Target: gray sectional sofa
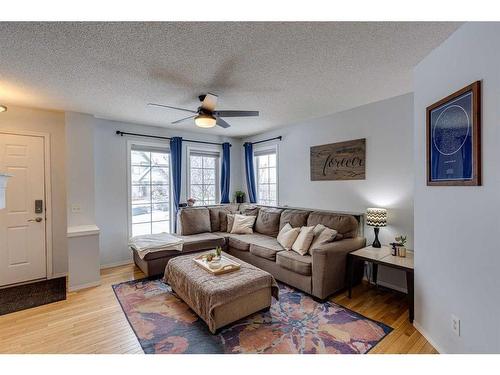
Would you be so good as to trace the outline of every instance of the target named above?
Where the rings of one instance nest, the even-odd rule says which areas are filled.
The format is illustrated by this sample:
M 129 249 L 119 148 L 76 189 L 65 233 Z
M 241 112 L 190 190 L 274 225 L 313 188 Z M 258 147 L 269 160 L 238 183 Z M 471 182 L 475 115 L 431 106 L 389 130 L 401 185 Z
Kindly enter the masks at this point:
M 276 279 L 301 290 L 319 299 L 323 299 L 344 288 L 346 276 L 346 259 L 348 253 L 365 246 L 366 240 L 361 234 L 360 227 L 361 216 L 342 214 L 333 212 L 262 206 L 246 204 L 230 204 L 217 206 L 186 208 L 180 210 L 177 217 L 178 235 L 184 239 L 183 251 L 164 251 L 147 254 L 143 260 L 134 252 L 135 263 L 149 276 L 162 274 L 169 259 L 182 254 L 213 249 L 217 246 L 222 246 L 226 252 L 244 261 L 254 265 L 272 274 Z M 322 244 L 310 249 L 310 254 L 302 256 L 293 251 L 286 251 L 278 242 L 276 238 L 279 231 L 288 222 L 292 227 L 311 226 L 322 224 L 339 232 L 335 241 Z M 253 234 L 232 234 L 227 232 L 227 213 L 238 213 L 257 216 Z M 355 270 L 358 280 L 362 275 L 362 268 Z

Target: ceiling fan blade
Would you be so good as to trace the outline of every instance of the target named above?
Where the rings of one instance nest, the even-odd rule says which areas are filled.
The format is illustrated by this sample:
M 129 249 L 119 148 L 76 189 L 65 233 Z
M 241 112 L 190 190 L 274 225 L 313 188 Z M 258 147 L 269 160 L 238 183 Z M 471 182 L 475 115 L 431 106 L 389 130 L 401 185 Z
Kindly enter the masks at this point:
M 219 117 L 242 117 L 259 116 L 259 111 L 251 111 L 231 110 L 223 110 L 221 111 L 215 111 L 214 110 L 213 115 Z
M 209 111 L 214 111 L 215 108 L 217 103 L 218 96 L 214 94 L 208 93 L 207 93 L 204 98 L 201 105 L 202 108 Z
M 222 127 L 223 128 L 229 128 L 230 126 L 230 124 L 229 124 L 225 121 L 219 117 L 216 118 L 216 123 L 217 125 Z
M 197 114 L 199 112 L 191 110 L 177 107 L 165 105 L 152 103 L 148 103 L 148 106 L 153 106 L 166 108 L 178 110 L 188 112 Z
M 186 120 L 194 118 L 197 115 L 191 115 L 193 116 L 188 116 L 188 117 L 177 120 L 173 122 L 170 123 L 172 124 L 177 124 Z

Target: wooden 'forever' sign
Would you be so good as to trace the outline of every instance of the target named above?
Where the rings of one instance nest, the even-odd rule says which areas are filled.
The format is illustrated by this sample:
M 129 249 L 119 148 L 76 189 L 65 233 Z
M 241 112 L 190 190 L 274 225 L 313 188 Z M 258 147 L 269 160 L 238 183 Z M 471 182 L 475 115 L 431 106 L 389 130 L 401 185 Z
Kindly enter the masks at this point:
M 310 159 L 311 181 L 328 180 L 361 180 L 365 179 L 366 138 L 317 146 L 310 147 Z

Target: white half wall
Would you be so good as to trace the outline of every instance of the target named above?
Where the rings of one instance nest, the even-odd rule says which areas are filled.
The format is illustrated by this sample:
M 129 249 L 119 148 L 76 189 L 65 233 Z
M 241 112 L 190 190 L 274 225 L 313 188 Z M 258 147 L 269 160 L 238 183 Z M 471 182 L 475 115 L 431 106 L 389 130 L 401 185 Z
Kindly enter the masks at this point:
M 416 67 L 414 72 L 415 140 L 415 249 L 415 322 L 442 353 L 500 353 L 500 282 L 498 276 L 500 253 L 496 237 L 500 227 L 499 217 L 500 201 L 500 74 L 499 23 L 467 23 L 460 28 Z M 482 129 L 483 187 L 427 187 L 426 182 L 426 107 L 477 80 L 482 80 Z M 461 337 L 454 334 L 451 328 L 451 313 L 461 320 Z
M 246 139 L 244 141 L 255 141 L 282 135 L 284 140 L 278 142 L 279 184 L 279 204 L 300 207 L 353 212 L 365 212 L 367 207 L 383 207 L 388 209 L 388 227 L 381 229 L 379 238 L 384 245 L 394 241 L 395 234 L 408 234 L 409 248 L 413 248 L 413 167 L 413 94 L 408 94 L 366 105 L 328 116 L 293 125 Z M 351 140 L 366 137 L 366 179 L 355 181 L 310 181 L 310 146 Z M 403 272 L 380 268 L 379 280 L 387 285 L 406 291 L 406 282 Z M 373 241 L 373 228 L 367 227 L 365 233 L 369 244 Z M 245 176 L 243 172 L 242 186 L 246 187 Z

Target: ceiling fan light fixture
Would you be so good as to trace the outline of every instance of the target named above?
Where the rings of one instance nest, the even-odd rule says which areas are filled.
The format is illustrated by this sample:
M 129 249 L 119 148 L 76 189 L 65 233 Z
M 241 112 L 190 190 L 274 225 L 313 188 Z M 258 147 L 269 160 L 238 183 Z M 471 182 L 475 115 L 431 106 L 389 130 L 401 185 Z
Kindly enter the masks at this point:
M 210 115 L 204 114 L 198 114 L 200 115 L 196 116 L 194 120 L 196 125 L 197 126 L 201 128 L 211 128 L 216 126 L 216 118 Z

